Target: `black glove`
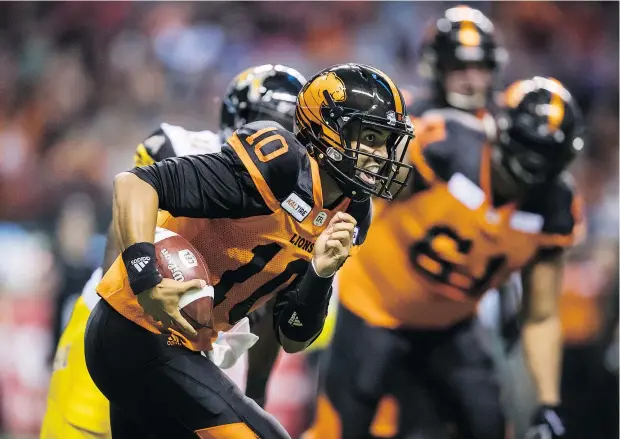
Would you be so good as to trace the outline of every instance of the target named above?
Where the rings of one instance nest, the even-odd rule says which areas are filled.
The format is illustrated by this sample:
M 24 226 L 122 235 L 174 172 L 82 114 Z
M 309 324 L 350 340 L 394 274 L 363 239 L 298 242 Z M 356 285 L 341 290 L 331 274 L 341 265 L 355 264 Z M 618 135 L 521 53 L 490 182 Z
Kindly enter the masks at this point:
M 559 413 L 559 407 L 555 406 L 543 405 L 538 408 L 533 418 L 530 426 L 525 435 L 525 439 L 553 439 L 565 437 L 566 431 L 563 420 Z

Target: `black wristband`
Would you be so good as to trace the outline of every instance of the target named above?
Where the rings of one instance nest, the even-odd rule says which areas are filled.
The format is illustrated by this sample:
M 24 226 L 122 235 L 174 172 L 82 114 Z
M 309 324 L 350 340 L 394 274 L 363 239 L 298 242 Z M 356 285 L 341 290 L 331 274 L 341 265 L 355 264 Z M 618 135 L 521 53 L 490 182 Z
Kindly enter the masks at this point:
M 331 288 L 333 277 L 325 278 L 318 276 L 313 267 L 309 266 L 306 272 L 295 290 L 288 294 L 286 302 L 280 311 L 274 308 L 274 313 L 279 311 L 278 326 L 284 336 L 293 341 L 300 342 L 310 342 L 317 338 L 322 330 L 326 315 L 332 290 Z M 279 341 L 279 333 L 276 327 L 276 334 Z
M 122 258 L 127 271 L 130 286 L 134 294 L 138 294 L 157 285 L 162 281 L 162 277 L 156 266 L 156 252 L 154 244 L 146 242 L 140 242 L 130 246 L 122 252 Z
M 320 277 L 316 272 L 312 263 L 308 267 L 304 275 L 297 288 L 297 299 L 300 305 L 314 308 L 321 307 L 329 300 L 330 294 L 330 290 L 334 277 Z

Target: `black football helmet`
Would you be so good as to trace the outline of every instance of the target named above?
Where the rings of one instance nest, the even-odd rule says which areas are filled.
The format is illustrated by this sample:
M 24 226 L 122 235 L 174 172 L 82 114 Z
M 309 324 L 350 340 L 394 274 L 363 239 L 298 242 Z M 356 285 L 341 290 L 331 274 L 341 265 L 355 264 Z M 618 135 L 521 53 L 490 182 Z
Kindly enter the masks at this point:
M 396 197 L 407 181 L 410 167 L 403 163 L 409 141 L 413 138 L 413 127 L 408 116 L 403 97 L 399 89 L 386 74 L 370 66 L 351 63 L 333 66 L 318 73 L 308 81 L 299 94 L 294 120 L 296 137 L 309 151 L 317 161 L 336 182 L 346 195 L 356 200 L 364 200 L 373 195 L 390 200 Z M 361 135 L 369 130 L 375 130 L 386 136 L 387 158 L 359 150 L 357 146 L 363 143 Z M 375 173 L 357 166 L 359 155 L 370 157 L 380 166 Z M 368 184 L 367 175 L 375 184 Z M 402 151 L 396 151 L 399 145 L 403 145 Z M 404 169 L 406 174 L 398 173 Z
M 429 26 L 421 47 L 419 70 L 420 75 L 430 81 L 438 98 L 448 105 L 463 110 L 470 111 L 480 109 L 486 106 L 493 88 L 491 86 L 485 95 L 477 96 L 468 96 L 457 93 L 448 93 L 445 88 L 444 78 L 447 72 L 463 69 L 469 65 L 476 65 L 490 70 L 494 77 L 493 82 L 498 83 L 498 74 L 508 57 L 506 51 L 497 44 L 493 23 L 480 11 L 466 6 L 458 6 L 446 10 L 443 16 Z
M 279 123 L 289 131 L 293 131 L 293 120 L 297 95 L 306 81 L 300 73 L 290 67 L 266 64 L 247 69 L 235 77 L 228 86 L 222 103 L 220 132 L 224 140 L 230 136 L 235 130 L 248 123 L 260 120 L 271 120 Z
M 584 147 L 585 142 L 584 137 L 585 129 L 581 111 L 568 90 L 558 81 L 552 78 L 534 77 L 527 80 L 517 81 L 506 89 L 503 106 L 497 117 L 498 137 L 493 153 L 494 162 L 518 187 L 529 189 L 554 179 L 564 170 Z

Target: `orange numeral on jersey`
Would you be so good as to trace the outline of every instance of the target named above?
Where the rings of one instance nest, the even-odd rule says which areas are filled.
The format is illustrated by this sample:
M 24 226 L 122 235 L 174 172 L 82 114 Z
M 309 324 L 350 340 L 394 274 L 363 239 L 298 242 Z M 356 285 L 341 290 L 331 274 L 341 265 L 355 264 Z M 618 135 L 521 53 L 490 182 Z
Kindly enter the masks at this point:
M 259 245 L 252 249 L 253 257 L 249 262 L 233 270 L 228 270 L 223 273 L 220 280 L 214 287 L 215 301 L 213 306 L 217 306 L 225 300 L 228 293 L 235 284 L 241 284 L 247 281 L 253 276 L 262 271 L 267 264 L 275 258 L 282 248 L 278 243 L 269 243 L 271 244 Z M 309 262 L 302 259 L 297 259 L 288 263 L 281 273 L 259 287 L 249 296 L 235 304 L 229 311 L 229 323 L 234 324 L 246 315 L 257 301 L 264 296 L 273 292 L 290 280 L 293 276 L 297 277 L 306 272 Z
M 442 284 L 448 285 L 468 295 L 476 297 L 485 292 L 487 286 L 493 278 L 506 264 L 506 256 L 501 254 L 488 259 L 484 273 L 478 278 L 460 272 L 460 267 L 451 260 L 469 257 L 473 244 L 472 240 L 462 238 L 450 227 L 438 225 L 431 228 L 423 239 L 412 244 L 409 249 L 410 262 L 417 271 L 429 279 Z M 449 257 L 438 251 L 437 247 L 446 247 L 453 248 L 456 254 Z M 435 245 L 440 239 L 452 245 L 439 246 Z
M 279 134 L 274 134 L 267 137 L 257 143 L 254 148 L 257 158 L 262 162 L 267 162 L 276 158 L 288 152 L 289 146 L 284 137 Z M 246 139 L 250 145 L 254 145 L 254 140 L 266 132 L 276 132 L 275 128 L 265 128 L 267 129 L 260 130 Z M 272 145 L 273 150 L 265 155 L 262 149 L 268 145 Z

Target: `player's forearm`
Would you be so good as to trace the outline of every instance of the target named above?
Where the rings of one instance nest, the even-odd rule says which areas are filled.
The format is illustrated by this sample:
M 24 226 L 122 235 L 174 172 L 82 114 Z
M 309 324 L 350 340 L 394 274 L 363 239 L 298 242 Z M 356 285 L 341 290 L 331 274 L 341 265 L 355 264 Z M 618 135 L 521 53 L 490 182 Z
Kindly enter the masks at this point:
M 277 321 L 276 329 L 278 333 L 278 339 L 283 349 L 288 353 L 293 353 L 301 351 L 308 347 L 321 333 L 325 320 L 331 294 L 331 286 L 333 277 L 327 278 L 322 278 L 317 275 L 312 266 L 310 266 L 296 289 L 287 296 L 285 302 L 276 304 L 274 314 Z
M 557 315 L 552 315 L 545 318 L 536 320 L 532 319 L 526 321 L 523 328 L 523 343 L 525 358 L 537 390 L 538 397 L 541 404 L 556 405 L 560 403 L 560 394 L 559 389 L 562 352 L 562 340 L 560 319 Z
M 266 393 L 267 384 L 272 370 L 281 348 L 273 333 L 273 330 L 270 326 L 269 330 L 272 336 L 261 336 L 255 345 L 249 350 L 249 360 L 247 377 L 246 382 L 246 395 L 256 401 L 259 405 L 263 406 Z
M 104 253 L 104 257 L 102 267 L 104 274 L 108 270 L 120 253 L 120 249 L 117 243 L 114 230 L 114 224 L 115 223 L 111 222 L 108 228 Z
M 132 173 L 125 172 L 118 175 L 114 181 L 113 223 L 116 240 L 116 244 L 123 250 L 135 243 L 144 242 L 153 243 L 158 211 L 158 196 L 153 187 Z
M 280 351 L 280 345 L 277 340 L 271 323 L 270 315 L 268 315 L 258 321 L 252 328 L 253 333 L 259 336 L 259 341 L 248 351 L 248 369 L 246 383 L 246 395 L 256 401 L 259 405 L 263 406 L 266 392 L 267 383 L 274 364 Z M 270 308 L 268 313 L 271 314 Z

